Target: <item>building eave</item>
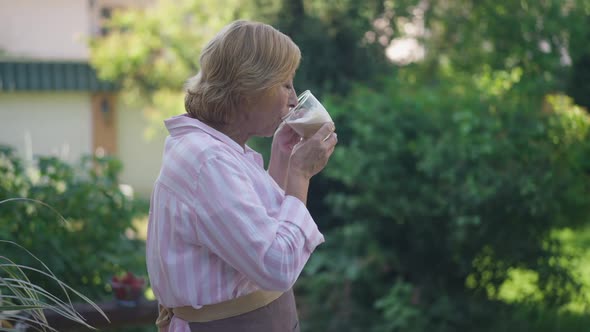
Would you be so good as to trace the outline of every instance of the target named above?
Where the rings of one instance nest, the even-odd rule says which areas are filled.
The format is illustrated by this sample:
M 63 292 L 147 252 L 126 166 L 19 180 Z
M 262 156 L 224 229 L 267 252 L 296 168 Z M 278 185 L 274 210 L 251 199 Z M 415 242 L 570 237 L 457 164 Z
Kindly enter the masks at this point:
M 2 59 L 0 62 L 0 92 L 63 91 L 71 91 L 104 92 L 117 91 L 116 83 L 100 80 L 94 70 L 88 62 L 78 61 L 44 61 L 23 59 L 21 60 L 12 60 Z

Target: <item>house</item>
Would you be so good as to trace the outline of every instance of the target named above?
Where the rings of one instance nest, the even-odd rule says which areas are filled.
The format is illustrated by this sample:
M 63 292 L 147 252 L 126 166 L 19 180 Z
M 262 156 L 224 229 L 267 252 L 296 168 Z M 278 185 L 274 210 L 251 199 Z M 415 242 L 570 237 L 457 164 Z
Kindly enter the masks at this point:
M 100 81 L 88 62 L 90 52 L 86 42 L 90 36 L 107 32 L 102 24 L 110 15 L 113 9 L 149 6 L 154 0 L 20 0 L 16 1 L 0 1 L 0 144 L 14 146 L 22 156 L 28 159 L 35 155 L 56 155 L 69 162 L 77 162 L 82 155 L 96 153 L 113 155 L 122 160 L 124 167 L 120 182 L 130 185 L 138 195 L 147 196 L 158 173 L 163 147 L 163 137 L 147 141 L 143 133 L 148 123 L 140 110 L 127 107 L 118 100 L 116 87 L 110 83 Z

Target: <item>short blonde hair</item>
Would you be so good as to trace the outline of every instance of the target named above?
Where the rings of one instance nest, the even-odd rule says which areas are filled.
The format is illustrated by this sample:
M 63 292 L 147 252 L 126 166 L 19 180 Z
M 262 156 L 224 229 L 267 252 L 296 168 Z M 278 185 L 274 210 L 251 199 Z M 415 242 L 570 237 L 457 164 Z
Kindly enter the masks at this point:
M 200 72 L 186 82 L 185 108 L 188 114 L 193 117 L 211 124 L 227 124 L 230 119 L 239 108 L 241 102 L 254 99 L 273 92 L 275 88 L 293 76 L 299 65 L 301 54 L 299 48 L 290 38 L 269 25 L 257 22 L 239 20 L 233 22 L 220 31 L 203 49 L 200 56 Z

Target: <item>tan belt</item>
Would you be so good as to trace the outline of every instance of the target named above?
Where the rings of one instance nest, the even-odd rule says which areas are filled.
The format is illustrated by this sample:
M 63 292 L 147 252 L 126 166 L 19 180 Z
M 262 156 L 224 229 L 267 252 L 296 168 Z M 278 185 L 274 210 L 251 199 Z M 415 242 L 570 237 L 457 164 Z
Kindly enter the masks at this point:
M 157 319 L 156 324 L 160 330 L 168 325 L 174 315 L 188 322 L 206 322 L 228 318 L 240 315 L 257 309 L 265 306 L 277 299 L 283 294 L 282 292 L 268 291 L 260 290 L 237 298 L 222 302 L 204 306 L 198 309 L 191 306 L 187 306 L 172 308 L 167 308 L 160 305 L 159 315 Z

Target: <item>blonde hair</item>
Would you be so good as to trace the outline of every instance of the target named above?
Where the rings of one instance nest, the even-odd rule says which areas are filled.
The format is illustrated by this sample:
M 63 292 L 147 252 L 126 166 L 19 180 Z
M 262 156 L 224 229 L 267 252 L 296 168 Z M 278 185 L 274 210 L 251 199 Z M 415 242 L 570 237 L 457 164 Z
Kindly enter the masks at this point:
M 200 70 L 197 75 L 189 79 L 186 84 L 185 107 L 187 113 L 193 117 L 211 124 L 227 124 L 231 118 L 238 110 L 241 102 L 248 101 L 273 93 L 275 88 L 290 79 L 299 65 L 301 54 L 299 49 L 290 38 L 269 25 L 257 22 L 239 20 L 231 23 L 221 30 L 203 49 L 200 56 Z

